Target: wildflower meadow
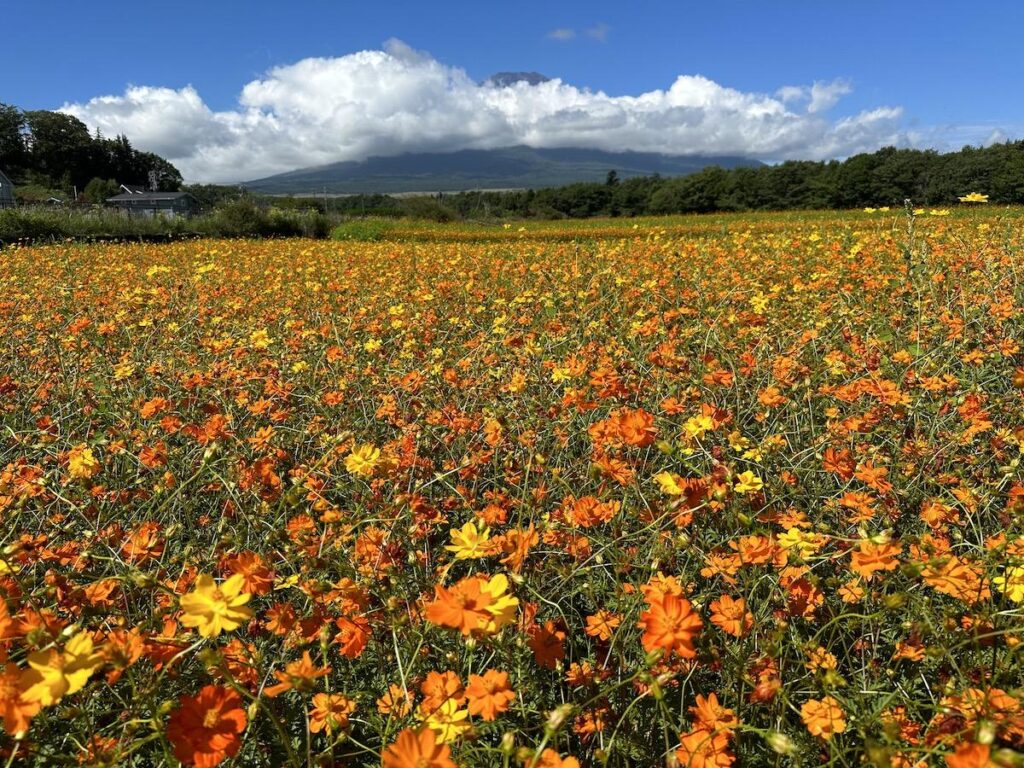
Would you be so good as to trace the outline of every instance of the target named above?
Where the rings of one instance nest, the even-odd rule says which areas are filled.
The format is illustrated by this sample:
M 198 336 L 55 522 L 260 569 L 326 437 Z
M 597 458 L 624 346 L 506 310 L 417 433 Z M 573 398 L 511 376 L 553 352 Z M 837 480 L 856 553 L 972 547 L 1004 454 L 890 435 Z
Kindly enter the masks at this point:
M 1024 220 L 1015 208 L 966 209 L 698 217 L 535 225 L 397 227 L 375 242 L 193 240 L 167 244 L 58 244 L 4 249 L 0 295 L 0 766 L 380 766 L 386 768 L 650 766 L 1024 766 L 1024 471 Z

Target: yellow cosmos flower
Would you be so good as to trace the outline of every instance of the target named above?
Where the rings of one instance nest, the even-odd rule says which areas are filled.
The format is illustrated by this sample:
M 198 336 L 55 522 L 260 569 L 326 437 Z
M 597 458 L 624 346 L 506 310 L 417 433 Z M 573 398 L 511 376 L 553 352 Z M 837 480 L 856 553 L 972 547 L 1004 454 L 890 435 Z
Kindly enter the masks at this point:
M 685 431 L 688 436 L 692 438 L 697 438 L 714 429 L 714 421 L 710 416 L 704 415 L 700 415 L 689 419 L 684 426 Z
M 459 709 L 455 699 L 450 698 L 445 701 L 427 717 L 426 725 L 433 732 L 438 743 L 445 743 L 453 741 L 470 728 L 468 720 L 468 709 Z
M 89 479 L 99 472 L 100 466 L 98 461 L 90 448 L 84 445 L 78 445 L 71 449 L 68 458 L 68 469 L 70 476 L 74 479 Z
M 95 652 L 92 638 L 83 632 L 68 639 L 63 652 L 52 649 L 45 651 L 36 651 L 28 656 L 29 668 L 22 673 L 20 682 L 25 700 L 45 706 L 53 706 L 65 696 L 74 693 L 83 688 L 91 675 L 102 663 L 102 654 Z
M 1007 568 L 1002 575 L 997 576 L 993 578 L 993 582 L 999 590 L 1005 594 L 1007 598 L 1014 602 L 1020 602 L 1024 601 L 1024 566 L 1013 566 Z
M 737 481 L 734 486 L 734 490 L 739 493 L 751 493 L 760 490 L 764 485 L 763 480 L 752 472 L 748 470 L 738 474 Z
M 676 474 L 664 471 L 654 476 L 654 480 L 658 483 L 661 490 L 664 494 L 675 496 L 680 495 L 684 492 L 681 484 L 682 478 Z
M 989 202 L 989 195 L 976 192 L 973 192 L 958 198 L 960 202 L 969 203 L 985 203 Z
M 486 584 L 481 587 L 481 591 L 490 595 L 492 600 L 490 604 L 486 606 L 486 610 L 491 614 L 492 620 L 483 627 L 483 631 L 488 634 L 495 634 L 505 626 L 516 621 L 516 610 L 519 604 L 518 599 L 511 595 L 507 594 L 509 583 L 507 577 L 503 574 L 496 574 L 490 578 Z
M 449 533 L 452 543 L 444 548 L 448 551 L 453 552 L 456 560 L 473 559 L 487 556 L 486 546 L 490 539 L 489 529 L 485 527 L 479 531 L 473 522 L 468 522 L 460 529 L 451 529 Z
M 353 474 L 365 477 L 369 477 L 373 475 L 381 459 L 381 450 L 370 444 L 365 444 L 355 448 L 346 459 L 345 465 L 347 470 Z
M 791 527 L 787 532 L 778 535 L 777 540 L 780 546 L 784 549 L 788 550 L 793 549 L 801 558 L 805 558 L 814 553 L 818 549 L 817 537 L 812 533 L 805 532 L 795 527 Z
M 250 594 L 242 592 L 245 577 L 241 574 L 235 574 L 226 580 L 218 587 L 211 576 L 203 574 L 197 579 L 195 589 L 180 598 L 180 606 L 183 613 L 181 620 L 183 626 L 197 628 L 201 637 L 212 638 L 217 636 L 223 631 L 233 631 L 253 617 L 253 610 L 243 606 L 252 598 Z
M 269 347 L 274 341 L 269 335 L 266 329 L 256 329 L 250 335 L 250 342 L 252 347 L 259 350 L 263 350 Z

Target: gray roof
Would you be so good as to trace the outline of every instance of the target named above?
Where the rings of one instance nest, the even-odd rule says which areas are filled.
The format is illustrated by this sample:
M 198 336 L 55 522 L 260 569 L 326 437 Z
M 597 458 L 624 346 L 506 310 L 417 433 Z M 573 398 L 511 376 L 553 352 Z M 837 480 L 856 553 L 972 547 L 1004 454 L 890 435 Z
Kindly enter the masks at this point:
M 13 200 L 13 184 L 9 178 L 0 169 L 0 199 L 9 200 Z
M 142 193 L 123 193 L 113 197 L 107 198 L 107 202 L 120 202 L 124 201 L 139 202 L 149 202 L 175 200 L 186 197 L 196 200 L 190 193 L 184 192 L 146 192 Z

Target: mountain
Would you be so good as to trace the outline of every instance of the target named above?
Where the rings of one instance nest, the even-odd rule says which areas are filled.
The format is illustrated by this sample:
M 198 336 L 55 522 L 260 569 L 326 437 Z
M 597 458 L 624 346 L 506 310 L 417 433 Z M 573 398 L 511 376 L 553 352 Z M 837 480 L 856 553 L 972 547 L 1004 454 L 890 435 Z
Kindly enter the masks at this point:
M 515 146 L 488 150 L 465 150 L 443 153 L 412 153 L 332 164 L 293 171 L 243 183 L 245 187 L 256 193 L 284 195 L 434 192 L 491 189 L 522 189 L 560 186 L 577 182 L 604 182 L 610 170 L 616 171 L 620 179 L 648 175 L 683 176 L 713 165 L 728 168 L 762 166 L 759 161 L 733 156 L 690 156 L 637 152 L 610 152 L 594 149 L 570 148 L 548 149 Z

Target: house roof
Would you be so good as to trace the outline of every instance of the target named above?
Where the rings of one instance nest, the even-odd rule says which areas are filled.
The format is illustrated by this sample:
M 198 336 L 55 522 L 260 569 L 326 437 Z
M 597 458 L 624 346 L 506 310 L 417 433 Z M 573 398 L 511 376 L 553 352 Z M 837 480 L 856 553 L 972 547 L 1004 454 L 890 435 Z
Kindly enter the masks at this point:
M 2 169 L 0 169 L 0 197 L 7 199 L 13 199 L 13 184 L 9 178 L 3 173 Z
M 149 202 L 177 200 L 186 197 L 196 200 L 190 193 L 184 192 L 144 192 L 142 193 L 123 193 L 113 197 L 107 198 L 107 202 Z

